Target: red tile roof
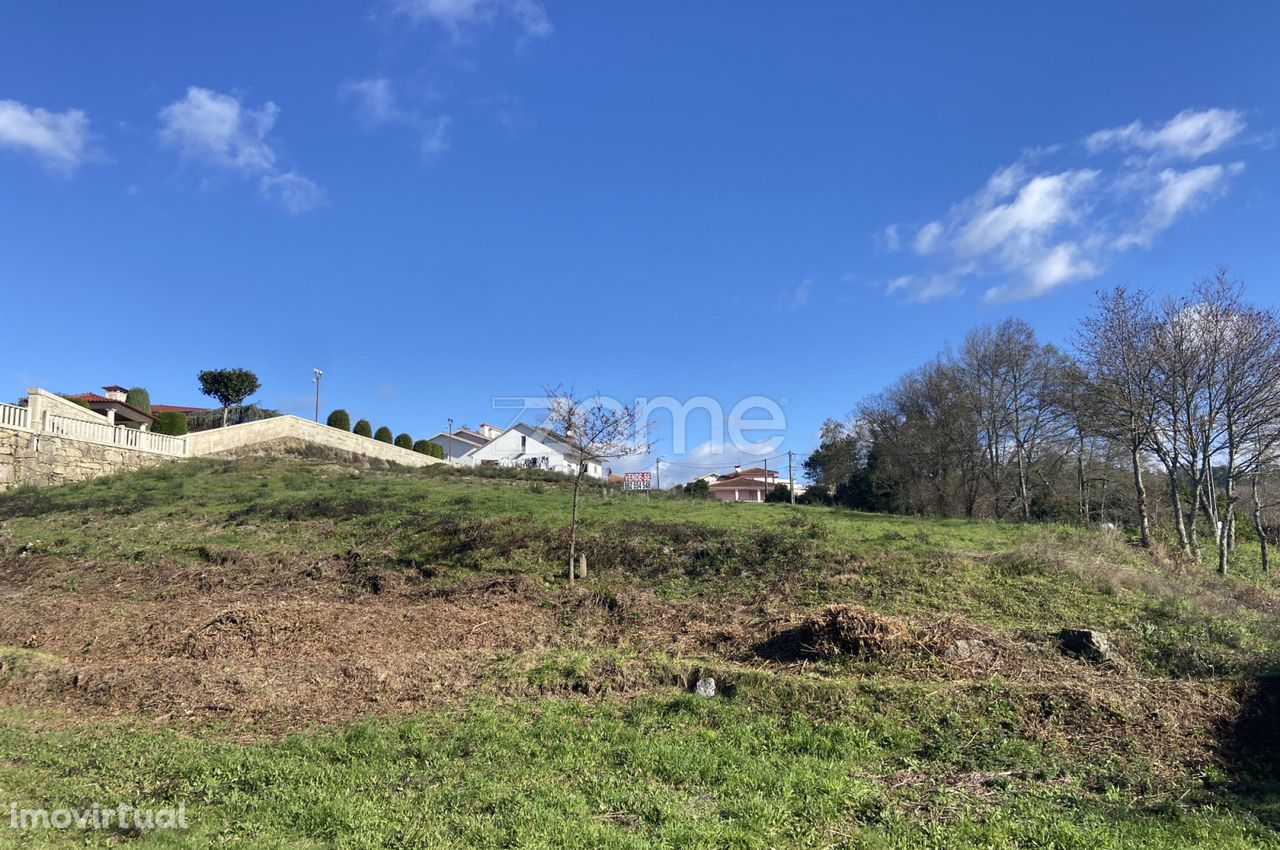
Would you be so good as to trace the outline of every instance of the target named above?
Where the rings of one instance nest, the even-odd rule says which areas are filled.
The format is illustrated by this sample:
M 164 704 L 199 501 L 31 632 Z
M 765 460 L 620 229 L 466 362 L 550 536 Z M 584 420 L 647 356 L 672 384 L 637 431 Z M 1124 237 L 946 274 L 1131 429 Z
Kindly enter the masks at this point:
M 78 399 L 90 404 L 113 405 L 125 408 L 143 417 L 154 419 L 154 415 L 146 413 L 138 408 L 123 401 L 109 398 L 95 393 L 81 393 L 68 395 L 63 397 L 70 399 Z
M 719 481 L 710 484 L 709 487 L 713 489 L 717 488 L 726 489 L 765 489 L 776 485 L 748 477 L 733 477 Z

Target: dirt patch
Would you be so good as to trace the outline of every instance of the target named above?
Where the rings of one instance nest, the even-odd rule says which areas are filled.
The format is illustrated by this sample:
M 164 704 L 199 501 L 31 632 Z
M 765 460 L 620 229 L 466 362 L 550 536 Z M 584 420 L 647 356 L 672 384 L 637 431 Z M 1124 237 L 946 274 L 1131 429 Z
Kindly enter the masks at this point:
M 294 729 L 300 724 L 343 722 L 372 714 L 412 712 L 474 696 L 474 687 L 502 657 L 574 645 L 581 639 L 542 598 L 516 581 L 500 583 L 504 591 L 428 595 L 414 570 L 373 571 L 352 551 L 319 564 L 249 565 L 217 557 L 192 566 L 125 563 L 82 565 L 69 585 L 62 565 L 47 559 L 24 559 L 1 570 L 7 584 L 0 606 L 0 647 L 17 647 L 29 653 L 25 662 L 0 667 L 0 702 L 61 708 L 83 715 L 123 715 L 199 721 L 215 719 L 264 731 Z

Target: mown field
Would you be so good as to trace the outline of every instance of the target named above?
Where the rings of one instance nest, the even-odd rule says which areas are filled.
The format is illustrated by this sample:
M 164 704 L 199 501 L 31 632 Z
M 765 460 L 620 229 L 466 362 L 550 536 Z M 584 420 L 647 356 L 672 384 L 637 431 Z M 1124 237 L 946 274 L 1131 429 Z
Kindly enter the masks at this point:
M 73 486 L 0 494 L 0 790 L 0 803 L 51 808 L 122 802 L 151 807 L 186 805 L 186 832 L 14 830 L 0 816 L 0 846 L 455 847 L 860 847 L 1255 848 L 1280 846 L 1276 665 L 1280 658 L 1280 595 L 1251 571 L 1226 578 L 1149 559 L 1113 533 L 1070 528 L 889 517 L 783 505 L 742 505 L 588 492 L 582 536 L 590 574 L 572 587 L 564 580 L 568 491 L 555 477 L 470 476 L 447 470 L 355 472 L 308 461 L 191 462 Z M 1120 656 L 1101 665 L 1063 654 L 1056 633 L 1065 628 L 1102 629 Z M 693 694 L 693 683 L 711 675 L 720 689 L 710 700 Z

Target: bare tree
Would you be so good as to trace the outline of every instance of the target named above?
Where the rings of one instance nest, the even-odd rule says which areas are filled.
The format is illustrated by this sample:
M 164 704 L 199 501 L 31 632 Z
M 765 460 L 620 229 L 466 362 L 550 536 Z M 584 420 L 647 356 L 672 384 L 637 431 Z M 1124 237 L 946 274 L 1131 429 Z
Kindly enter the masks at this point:
M 1004 493 L 1009 456 L 1014 448 L 1009 436 L 1013 417 L 1013 379 L 1010 373 L 1011 348 L 1014 344 L 1003 326 L 999 329 L 981 325 L 967 334 L 961 349 L 959 360 L 978 425 L 978 436 L 984 463 L 982 469 L 991 494 L 993 515 L 998 518 L 1003 517 L 1006 504 Z
M 1207 351 L 1200 338 L 1205 328 L 1191 299 L 1182 296 L 1166 299 L 1153 319 L 1152 331 L 1147 341 L 1151 367 L 1152 421 L 1149 446 L 1165 470 L 1173 523 L 1180 551 L 1191 557 L 1199 558 L 1196 516 L 1200 493 L 1201 426 L 1208 416 L 1204 406 L 1209 397 L 1210 377 L 1206 369 Z M 1182 481 L 1193 482 L 1195 489 L 1191 503 L 1184 514 Z
M 1268 459 L 1266 467 L 1253 470 L 1249 477 L 1251 487 L 1252 505 L 1251 515 L 1253 526 L 1259 542 L 1260 566 L 1264 573 L 1270 573 L 1269 544 L 1267 533 L 1268 526 L 1264 519 L 1264 512 L 1273 509 L 1279 505 L 1273 492 L 1270 496 L 1263 496 L 1263 475 L 1270 471 L 1274 479 L 1274 468 L 1277 458 L 1273 456 Z
M 544 424 L 556 437 L 571 446 L 575 468 L 573 481 L 568 574 L 571 583 L 576 579 L 576 544 L 579 514 L 579 500 L 582 482 L 593 465 L 598 467 L 605 460 L 644 454 L 652 448 L 652 443 L 645 442 L 636 405 L 611 405 L 601 397 L 581 398 L 571 387 L 557 386 L 545 388 L 549 412 Z
M 1091 506 L 1089 469 L 1094 453 L 1096 437 L 1093 432 L 1094 400 L 1089 391 L 1088 377 L 1082 366 L 1074 361 L 1070 361 L 1064 366 L 1057 388 L 1056 405 L 1063 413 L 1067 435 L 1075 442 L 1072 448 L 1077 508 L 1081 522 L 1089 523 L 1091 515 Z
M 1280 323 L 1274 311 L 1242 303 L 1239 285 L 1227 281 L 1221 271 L 1205 289 L 1221 298 L 1224 307 L 1218 316 L 1218 331 L 1223 344 L 1216 376 L 1222 412 L 1221 449 L 1216 458 L 1223 482 L 1223 497 L 1216 507 L 1218 571 L 1225 574 L 1235 538 L 1234 518 L 1240 480 L 1255 474 L 1272 463 L 1280 432 Z M 1255 512 L 1260 510 L 1255 497 Z
M 1150 438 L 1152 427 L 1152 383 L 1154 367 L 1149 353 L 1153 322 L 1145 294 L 1118 287 L 1108 292 L 1100 292 L 1094 313 L 1083 320 L 1077 342 L 1090 393 L 1094 399 L 1093 430 L 1125 446 L 1129 457 L 1135 494 L 1135 510 L 1141 545 L 1151 547 L 1150 522 L 1145 485 L 1143 479 L 1142 450 Z

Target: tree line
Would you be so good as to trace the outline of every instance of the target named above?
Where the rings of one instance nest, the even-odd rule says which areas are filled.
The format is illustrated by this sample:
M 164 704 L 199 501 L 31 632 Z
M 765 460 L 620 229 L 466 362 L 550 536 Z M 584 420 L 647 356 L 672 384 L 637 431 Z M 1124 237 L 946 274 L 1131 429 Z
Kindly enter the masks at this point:
M 1246 512 L 1259 544 L 1263 570 L 1268 569 L 1268 512 L 1276 506 L 1274 473 L 1280 448 L 1280 322 L 1275 311 L 1246 301 L 1242 284 L 1222 270 L 1180 294 L 1159 298 L 1144 290 L 1118 287 L 1099 293 L 1091 312 L 1079 323 L 1069 349 L 1040 341 L 1028 323 L 1016 318 L 971 330 L 956 349 L 946 349 L 881 392 L 864 399 L 846 419 L 825 422 L 819 447 L 803 464 L 814 485 L 810 497 L 865 510 L 950 516 L 1125 522 L 1145 547 L 1153 546 L 1158 531 L 1186 558 L 1200 559 L 1208 547 L 1216 550 L 1217 569 L 1225 574 L 1238 537 L 1238 515 Z

